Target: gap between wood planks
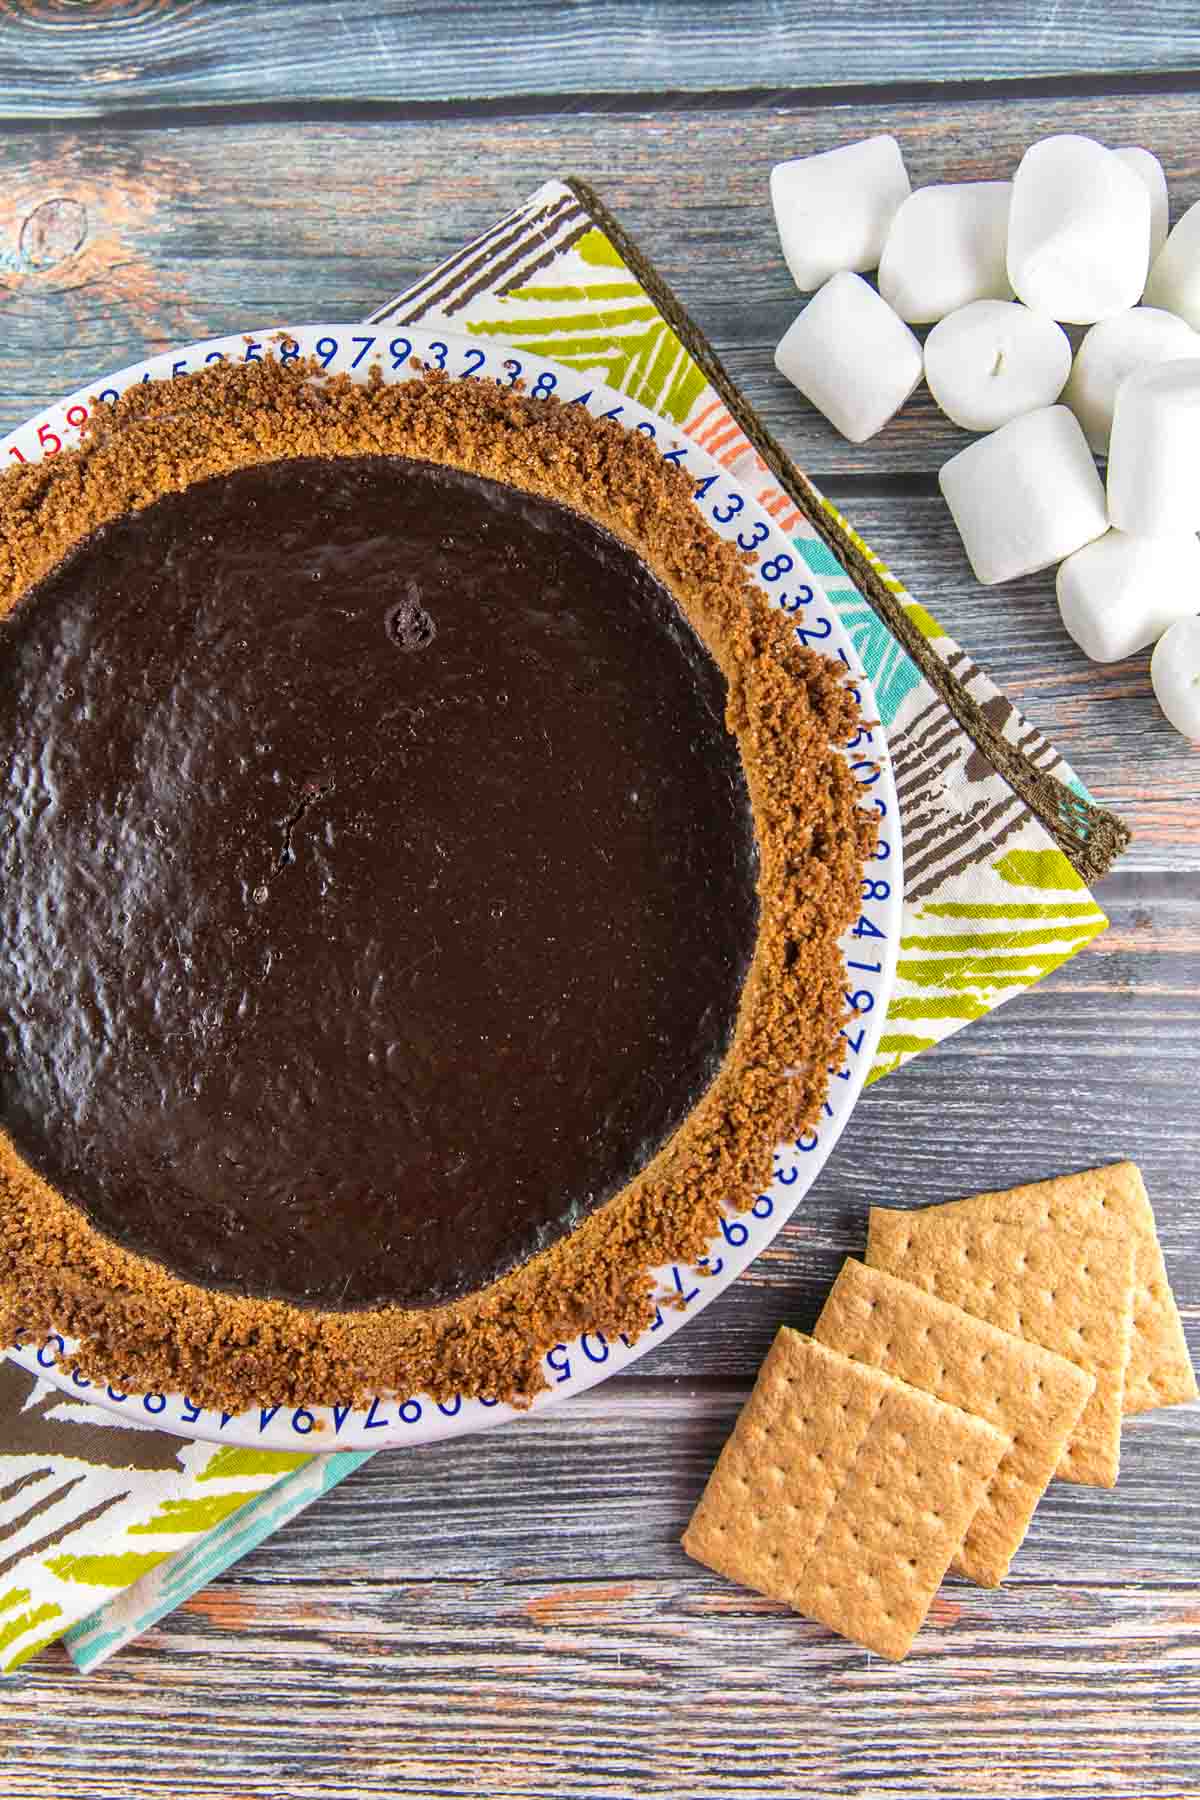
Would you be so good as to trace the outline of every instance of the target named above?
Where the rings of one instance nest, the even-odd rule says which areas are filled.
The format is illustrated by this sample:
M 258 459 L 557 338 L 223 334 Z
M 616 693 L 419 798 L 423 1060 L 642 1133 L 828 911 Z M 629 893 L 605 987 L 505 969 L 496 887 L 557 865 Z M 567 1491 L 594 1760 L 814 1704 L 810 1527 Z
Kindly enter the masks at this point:
M 895 105 L 988 100 L 1126 97 L 1194 93 L 1200 85 L 1200 67 L 1142 74 L 1127 72 L 952 82 L 931 81 L 737 89 L 521 94 L 429 100 L 305 99 L 96 108 L 92 113 L 46 111 L 37 115 L 0 112 L 0 127 L 9 134 L 72 130 L 154 131 L 175 128 L 280 123 L 380 124 L 440 120 L 515 120 L 558 115 L 667 114 Z

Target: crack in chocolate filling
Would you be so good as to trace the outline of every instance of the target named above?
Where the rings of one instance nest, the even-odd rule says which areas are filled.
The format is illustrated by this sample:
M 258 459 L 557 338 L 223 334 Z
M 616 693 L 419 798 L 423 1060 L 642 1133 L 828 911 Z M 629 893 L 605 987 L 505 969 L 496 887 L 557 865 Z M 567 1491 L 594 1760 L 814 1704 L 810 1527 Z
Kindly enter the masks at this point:
M 0 849 L 0 1121 L 26 1159 L 113 1239 L 208 1287 L 326 1307 L 435 1304 L 476 1290 L 554 1241 L 628 1182 L 691 1112 L 725 1055 L 757 934 L 757 848 L 737 741 L 725 728 L 725 680 L 666 589 L 618 538 L 563 505 L 451 468 L 396 458 L 291 459 L 203 480 L 93 533 L 0 624 L 0 741 L 7 746 Z

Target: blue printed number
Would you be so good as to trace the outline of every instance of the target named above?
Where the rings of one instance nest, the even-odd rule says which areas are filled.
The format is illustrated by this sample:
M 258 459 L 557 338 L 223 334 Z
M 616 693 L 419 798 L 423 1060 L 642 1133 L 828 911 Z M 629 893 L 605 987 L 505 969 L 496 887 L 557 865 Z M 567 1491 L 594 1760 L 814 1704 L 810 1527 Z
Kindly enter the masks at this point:
M 832 630 L 832 622 L 829 616 L 823 616 L 814 625 L 796 626 L 796 635 L 802 645 L 806 646 L 812 643 L 828 639 Z
M 699 1286 L 685 1287 L 681 1269 L 677 1266 L 673 1266 L 672 1271 L 675 1289 L 685 1307 L 698 1297 L 700 1290 Z
M 511 358 L 505 360 L 502 365 L 509 378 L 503 385 L 508 388 L 513 388 L 521 374 L 523 365 L 518 359 Z
M 717 523 L 724 524 L 729 523 L 744 510 L 745 502 L 743 497 L 738 494 L 731 494 L 728 499 L 726 507 L 714 506 L 712 510 L 712 516 Z
M 448 345 L 440 341 L 432 341 L 428 347 L 429 354 L 433 361 L 434 367 L 439 370 L 445 370 L 449 349 Z
M 851 695 L 856 704 L 861 704 L 862 699 L 861 690 L 856 686 L 848 684 L 846 689 Z M 852 673 L 850 662 L 844 647 L 839 647 L 837 654 L 839 659 L 847 670 Z
M 467 378 L 474 376 L 484 365 L 486 361 L 486 353 L 480 349 L 472 348 L 466 352 L 466 362 L 462 371 L 462 375 Z
M 545 1359 L 548 1365 L 555 1373 L 556 1381 L 561 1384 L 571 1378 L 571 1365 L 566 1345 L 560 1343 L 547 1352 Z
M 392 358 L 392 367 L 395 371 L 408 361 L 412 354 L 412 341 L 405 337 L 397 337 L 390 342 L 389 351 Z
M 872 923 L 868 917 L 864 914 L 859 917 L 858 921 L 851 934 L 856 939 L 870 938 L 883 939 L 886 934 Z
M 339 349 L 338 340 L 327 336 L 318 339 L 314 347 L 314 353 L 321 360 L 323 368 L 328 368 L 333 359 L 337 356 Z
M 374 336 L 356 336 L 351 339 L 353 344 L 360 346 L 350 365 L 351 369 L 356 369 L 374 345 L 376 340 Z

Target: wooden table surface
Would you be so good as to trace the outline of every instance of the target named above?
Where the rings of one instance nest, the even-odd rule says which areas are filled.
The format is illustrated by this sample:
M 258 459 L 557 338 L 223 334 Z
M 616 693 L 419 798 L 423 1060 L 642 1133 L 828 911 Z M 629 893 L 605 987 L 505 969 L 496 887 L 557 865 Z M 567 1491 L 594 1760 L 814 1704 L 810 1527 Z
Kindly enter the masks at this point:
M 810 1326 L 841 1256 L 860 1248 L 870 1201 L 932 1202 L 1126 1156 L 1143 1165 L 1194 1349 L 1200 1358 L 1200 1054 L 1200 759 L 1157 716 L 1144 657 L 1105 669 L 1088 664 L 1059 627 L 1050 575 L 987 591 L 974 584 L 933 481 L 937 463 L 963 440 L 922 397 L 868 446 L 846 446 L 772 371 L 772 347 L 798 306 L 771 227 L 766 175 L 773 161 L 887 129 L 899 137 L 915 184 L 1008 176 L 1029 140 L 1058 129 L 1149 146 L 1166 164 L 1174 217 L 1200 196 L 1200 14 L 1190 0 L 1119 9 L 1073 0 L 995 0 L 986 10 L 891 0 L 887 5 L 505 0 L 478 5 L 290 0 L 0 0 L 0 367 L 3 429 L 91 376 L 176 342 L 285 319 L 361 317 L 552 174 L 582 173 L 640 238 L 782 441 L 1137 834 L 1100 894 L 1112 929 L 1054 977 L 866 1094 L 809 1203 L 735 1288 L 629 1374 L 555 1411 L 478 1439 L 378 1457 L 319 1506 L 87 1680 L 52 1649 L 0 1694 L 0 1793 L 12 1800 L 323 1796 L 511 1796 L 516 1800 L 670 1796 L 1193 1796 L 1200 1792 L 1200 1411 L 1184 1408 L 1132 1421 L 1114 1494 L 1055 1485 L 1002 1592 L 948 1582 L 908 1663 L 897 1669 L 699 1570 L 677 1548 L 681 1529 L 779 1322 Z

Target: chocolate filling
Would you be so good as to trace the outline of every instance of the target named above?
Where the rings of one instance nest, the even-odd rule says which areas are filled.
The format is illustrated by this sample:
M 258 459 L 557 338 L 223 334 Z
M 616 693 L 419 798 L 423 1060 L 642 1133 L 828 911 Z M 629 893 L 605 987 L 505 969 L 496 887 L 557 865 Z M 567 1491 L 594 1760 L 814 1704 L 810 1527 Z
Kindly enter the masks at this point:
M 696 1105 L 727 1049 L 757 930 L 754 827 L 737 744 L 724 726 L 725 681 L 666 589 L 619 539 L 565 506 L 454 469 L 392 457 L 270 463 L 199 482 L 95 532 L 0 624 L 0 731 L 9 772 L 0 802 L 0 1121 L 26 1159 L 111 1237 L 201 1284 L 328 1307 L 437 1303 L 475 1290 L 556 1240 L 630 1180 Z

